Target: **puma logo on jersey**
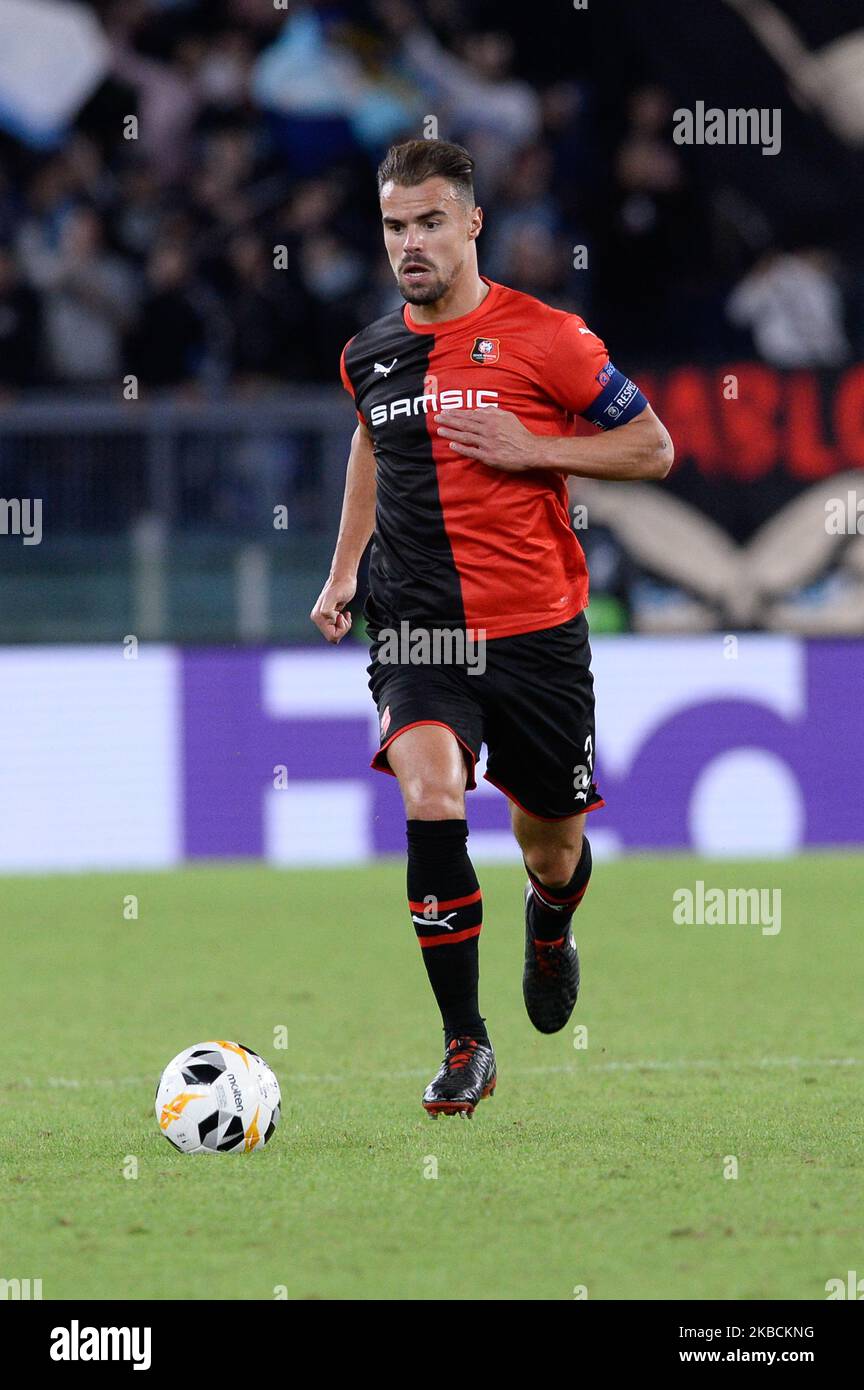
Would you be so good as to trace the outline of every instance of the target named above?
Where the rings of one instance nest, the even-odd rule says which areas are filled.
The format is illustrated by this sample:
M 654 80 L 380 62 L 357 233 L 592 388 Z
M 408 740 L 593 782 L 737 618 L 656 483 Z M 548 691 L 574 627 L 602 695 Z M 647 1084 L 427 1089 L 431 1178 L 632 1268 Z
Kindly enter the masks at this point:
M 374 362 L 373 371 L 387 377 L 392 370 L 398 360 L 395 356 L 390 365 L 385 367 L 382 363 Z
M 443 926 L 449 931 L 453 931 L 454 929 L 449 920 L 457 915 L 456 911 L 452 911 L 443 918 L 428 918 L 412 914 L 412 921 L 419 925 L 425 926 L 436 925 Z

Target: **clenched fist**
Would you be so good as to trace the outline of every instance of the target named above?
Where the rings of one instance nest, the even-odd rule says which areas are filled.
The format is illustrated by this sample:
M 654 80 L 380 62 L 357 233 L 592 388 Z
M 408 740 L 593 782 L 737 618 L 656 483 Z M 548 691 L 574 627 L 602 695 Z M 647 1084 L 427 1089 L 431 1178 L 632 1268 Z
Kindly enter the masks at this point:
M 350 631 L 352 620 L 350 612 L 343 611 L 356 592 L 356 578 L 337 578 L 331 575 L 323 589 L 310 615 L 311 619 L 328 642 L 336 644 Z

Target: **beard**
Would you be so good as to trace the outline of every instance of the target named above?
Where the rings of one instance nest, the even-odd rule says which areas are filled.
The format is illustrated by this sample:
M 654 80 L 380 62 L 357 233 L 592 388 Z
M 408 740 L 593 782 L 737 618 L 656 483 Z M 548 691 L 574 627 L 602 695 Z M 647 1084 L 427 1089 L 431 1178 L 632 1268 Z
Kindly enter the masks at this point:
M 404 278 L 400 270 L 397 274 L 397 283 L 400 293 L 407 302 L 413 304 L 433 304 L 442 298 L 449 290 L 458 273 L 459 266 L 450 277 L 446 278 L 439 274 L 431 273 L 429 279 L 424 284 L 414 284 Z

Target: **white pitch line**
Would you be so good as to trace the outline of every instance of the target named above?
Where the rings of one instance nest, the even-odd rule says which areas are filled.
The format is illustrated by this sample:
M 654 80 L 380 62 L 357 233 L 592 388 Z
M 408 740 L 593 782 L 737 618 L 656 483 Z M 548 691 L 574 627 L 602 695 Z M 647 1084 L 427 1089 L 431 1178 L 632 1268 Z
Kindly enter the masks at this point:
M 745 1068 L 806 1070 L 827 1067 L 854 1067 L 864 1065 L 864 1058 L 855 1057 L 806 1059 L 797 1057 L 779 1058 L 766 1057 L 753 1059 L 721 1059 L 713 1060 L 691 1059 L 658 1060 L 654 1059 L 590 1062 L 529 1067 L 506 1067 L 506 1074 L 513 1077 L 604 1072 L 665 1072 L 717 1070 L 727 1073 Z M 77 1089 L 137 1087 L 148 1085 L 155 1088 L 157 1078 L 148 1075 L 136 1077 L 82 1079 L 58 1077 L 37 1078 L 25 1077 L 5 1086 L 0 1085 L 0 1091 L 19 1087 L 28 1088 Z M 341 1074 L 318 1074 L 296 1073 L 289 1077 L 288 1084 L 345 1084 L 360 1080 L 373 1080 L 379 1078 L 380 1072 L 350 1072 Z M 390 1079 L 409 1079 L 428 1076 L 428 1068 L 416 1068 L 388 1074 Z

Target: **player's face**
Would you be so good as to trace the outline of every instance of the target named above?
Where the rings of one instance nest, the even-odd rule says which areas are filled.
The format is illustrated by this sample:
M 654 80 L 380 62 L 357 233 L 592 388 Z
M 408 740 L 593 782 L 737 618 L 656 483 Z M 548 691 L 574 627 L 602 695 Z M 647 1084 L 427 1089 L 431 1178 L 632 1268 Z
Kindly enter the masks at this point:
M 480 229 L 482 214 L 479 208 L 469 209 L 446 179 L 434 177 L 415 187 L 406 187 L 389 182 L 382 188 L 381 203 L 385 243 L 389 259 L 403 297 L 412 304 L 430 304 L 440 299 L 449 291 L 465 268 L 468 253 Z

